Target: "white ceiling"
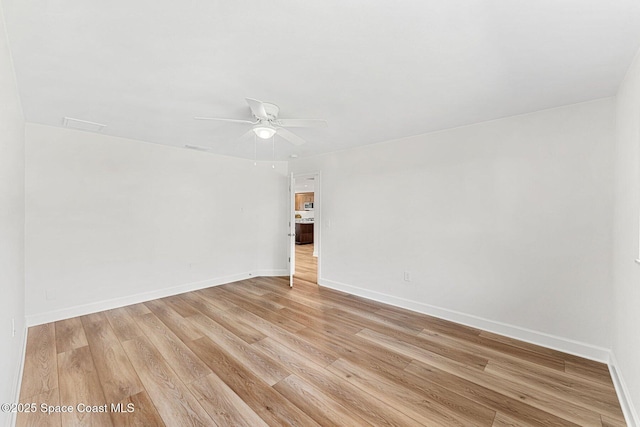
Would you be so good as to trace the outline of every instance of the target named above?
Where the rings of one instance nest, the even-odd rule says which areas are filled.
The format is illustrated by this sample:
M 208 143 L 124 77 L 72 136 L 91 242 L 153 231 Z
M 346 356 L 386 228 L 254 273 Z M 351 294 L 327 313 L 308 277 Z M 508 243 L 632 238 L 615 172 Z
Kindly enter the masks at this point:
M 306 177 L 304 178 L 296 178 L 294 184 L 294 193 L 309 192 L 315 192 L 315 178 L 311 177 Z
M 214 153 L 253 158 L 253 139 L 238 141 L 249 125 L 192 120 L 194 116 L 250 118 L 245 96 L 279 104 L 281 118 L 325 118 L 330 125 L 325 129 L 295 129 L 308 143 L 298 149 L 276 136 L 276 156 L 282 160 L 294 153 L 301 157 L 368 144 L 614 95 L 640 43 L 640 0 L 411 0 L 399 1 L 359 0 L 292 1 L 282 0 L 187 0 L 178 2 L 165 0 L 2 0 L 4 7 L 24 113 L 29 122 L 61 126 L 65 116 L 107 124 L 102 133 L 174 146 L 195 145 L 212 147 Z M 257 155 L 271 159 L 271 144 L 262 142 Z

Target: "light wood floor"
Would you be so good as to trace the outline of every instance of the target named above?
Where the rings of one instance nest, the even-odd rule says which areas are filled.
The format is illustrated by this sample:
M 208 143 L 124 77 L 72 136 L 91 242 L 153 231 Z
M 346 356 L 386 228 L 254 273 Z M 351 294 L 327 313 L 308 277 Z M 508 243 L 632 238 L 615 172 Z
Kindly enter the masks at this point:
M 313 256 L 314 244 L 308 244 L 304 245 L 295 245 L 296 259 L 295 278 L 309 282 L 314 284 L 317 283 L 317 258 Z
M 132 425 L 147 426 L 282 426 L 363 426 L 529 426 L 575 425 L 588 426 L 620 426 L 625 424 L 606 365 L 323 288 L 298 277 L 293 289 L 288 288 L 288 278 L 257 278 L 30 328 L 20 400 L 25 403 L 73 406 L 75 412 L 58 414 L 19 414 L 18 426 Z M 133 404 L 133 413 L 79 413 L 78 405 Z

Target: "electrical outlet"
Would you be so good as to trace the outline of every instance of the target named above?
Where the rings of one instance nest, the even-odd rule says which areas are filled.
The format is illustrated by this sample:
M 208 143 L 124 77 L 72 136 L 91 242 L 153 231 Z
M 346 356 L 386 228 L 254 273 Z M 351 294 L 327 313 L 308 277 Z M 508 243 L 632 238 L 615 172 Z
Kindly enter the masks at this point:
M 45 292 L 45 296 L 46 300 L 50 300 L 48 301 L 55 300 L 57 297 L 57 293 L 55 289 L 47 289 Z
M 409 282 L 411 281 L 411 273 L 408 271 L 404 271 L 404 281 Z

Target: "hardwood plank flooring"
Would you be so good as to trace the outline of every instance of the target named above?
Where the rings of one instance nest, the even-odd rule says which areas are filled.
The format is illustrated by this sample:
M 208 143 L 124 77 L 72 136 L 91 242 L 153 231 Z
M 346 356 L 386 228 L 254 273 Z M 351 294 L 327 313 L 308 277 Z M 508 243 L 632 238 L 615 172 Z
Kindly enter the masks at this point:
M 60 397 L 60 404 L 65 406 L 67 402 L 77 402 L 73 411 L 61 412 L 62 426 L 113 426 L 109 413 L 90 410 L 86 408 L 101 407 L 106 403 L 98 375 L 88 345 L 80 348 L 58 354 L 58 362 Z
M 288 278 L 263 277 L 247 280 L 29 328 L 20 403 L 73 406 L 73 413 L 18 413 L 17 426 L 56 426 L 99 425 L 132 426 L 281 426 L 368 426 L 625 426 L 624 418 L 606 365 L 538 346 L 317 286 L 316 259 L 311 256 L 313 245 L 298 245 L 294 289 L 288 287 Z M 107 405 L 109 413 L 79 413 L 76 405 Z M 120 405 L 122 412 L 110 412 L 111 404 Z
M 294 278 L 311 283 L 317 283 L 317 257 L 313 257 L 314 244 L 308 244 L 304 245 L 295 245 L 296 261 Z
M 20 398 L 21 402 L 26 402 L 25 399 L 51 391 L 58 389 L 57 350 L 55 335 L 55 323 L 44 324 L 29 328 L 27 338 L 26 351 L 24 365 L 24 373 L 21 387 Z
M 157 410 L 165 423 L 170 426 L 190 425 L 197 426 L 206 426 L 211 425 L 211 419 L 204 410 L 183 382 L 171 368 L 168 362 L 146 337 L 138 337 L 123 343 L 126 352 L 129 357 Z
M 125 353 L 119 340 L 108 322 L 104 320 L 84 324 L 88 338 L 89 346 L 105 397 L 107 401 L 115 403 L 140 392 L 144 390 L 136 372 Z

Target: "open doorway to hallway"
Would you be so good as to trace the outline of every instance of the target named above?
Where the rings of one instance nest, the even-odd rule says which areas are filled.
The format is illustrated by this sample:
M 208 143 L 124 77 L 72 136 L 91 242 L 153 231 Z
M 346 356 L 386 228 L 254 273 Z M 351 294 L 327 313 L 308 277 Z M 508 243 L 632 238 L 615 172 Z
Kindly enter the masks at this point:
M 318 263 L 320 240 L 320 214 L 319 173 L 310 173 L 308 174 L 296 174 L 293 181 L 295 194 L 294 216 L 295 220 L 295 265 L 294 279 L 303 280 L 314 284 L 318 282 Z

